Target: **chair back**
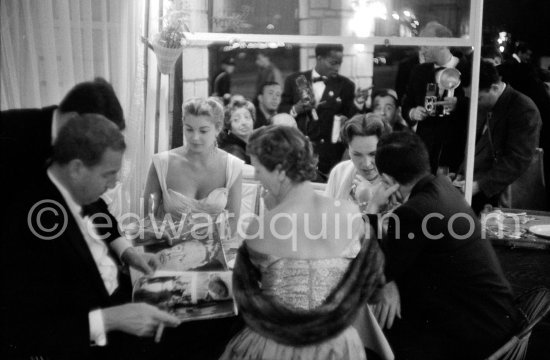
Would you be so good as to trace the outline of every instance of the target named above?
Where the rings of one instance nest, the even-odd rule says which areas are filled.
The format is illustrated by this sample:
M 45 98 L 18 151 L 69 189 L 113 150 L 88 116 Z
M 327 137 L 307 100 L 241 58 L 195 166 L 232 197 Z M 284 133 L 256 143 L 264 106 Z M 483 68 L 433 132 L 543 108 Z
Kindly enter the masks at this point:
M 544 287 L 536 287 L 526 291 L 516 299 L 516 305 L 519 311 L 521 318 L 520 328 L 519 332 L 488 358 L 485 360 L 519 360 L 525 358 L 531 333 L 534 326 L 538 323 L 547 315 L 550 310 L 550 290 Z

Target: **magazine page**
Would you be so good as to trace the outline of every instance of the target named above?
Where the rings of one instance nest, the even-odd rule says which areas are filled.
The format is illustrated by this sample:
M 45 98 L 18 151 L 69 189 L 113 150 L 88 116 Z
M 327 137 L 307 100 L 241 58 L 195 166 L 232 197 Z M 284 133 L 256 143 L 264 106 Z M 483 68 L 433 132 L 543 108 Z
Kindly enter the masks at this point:
M 128 226 L 125 230 L 126 235 L 137 247 L 142 245 L 144 252 L 156 254 L 160 266 L 157 270 L 180 271 L 211 271 L 228 270 L 221 241 L 227 237 L 227 221 L 218 219 L 214 221 L 202 222 L 193 221 L 192 217 L 184 217 L 179 221 L 173 221 L 169 215 L 162 220 L 147 218 Z
M 237 314 L 236 306 L 233 300 L 233 295 L 231 279 L 232 271 L 188 272 L 156 271 L 153 276 L 143 277 L 136 282 L 133 292 L 133 302 L 145 302 L 176 315 L 183 321 L 190 321 L 233 316 Z

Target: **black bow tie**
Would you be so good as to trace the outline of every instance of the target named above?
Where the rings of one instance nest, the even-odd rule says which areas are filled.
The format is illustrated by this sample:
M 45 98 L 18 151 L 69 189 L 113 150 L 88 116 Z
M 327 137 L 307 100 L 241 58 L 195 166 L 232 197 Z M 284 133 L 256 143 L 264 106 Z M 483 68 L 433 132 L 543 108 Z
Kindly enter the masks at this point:
M 319 81 L 326 82 L 327 78 L 326 76 L 320 76 L 318 77 L 314 77 L 312 78 L 312 82 L 315 83 Z
M 95 213 L 94 206 L 91 204 L 86 205 L 82 206 L 81 212 L 80 213 L 81 217 L 85 218 L 84 217 L 93 215 Z

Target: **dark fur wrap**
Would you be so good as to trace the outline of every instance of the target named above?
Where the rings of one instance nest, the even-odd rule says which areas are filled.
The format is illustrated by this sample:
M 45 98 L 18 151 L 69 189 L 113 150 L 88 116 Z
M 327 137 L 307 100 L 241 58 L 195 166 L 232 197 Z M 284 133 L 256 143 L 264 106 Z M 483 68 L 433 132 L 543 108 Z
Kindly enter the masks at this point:
M 383 269 L 384 265 L 384 257 L 375 238 L 371 240 L 364 238 L 361 249 L 357 257 L 353 259 L 341 280 L 321 306 L 311 310 L 291 309 L 277 302 L 263 293 L 260 287 L 261 275 L 259 271 L 251 262 L 246 244 L 242 245 L 238 252 L 233 274 L 233 291 L 239 310 L 248 326 L 259 334 L 283 344 L 294 346 L 304 346 L 322 342 L 337 335 L 349 326 L 353 322 L 360 307 L 368 300 L 372 298 L 375 293 L 384 283 Z

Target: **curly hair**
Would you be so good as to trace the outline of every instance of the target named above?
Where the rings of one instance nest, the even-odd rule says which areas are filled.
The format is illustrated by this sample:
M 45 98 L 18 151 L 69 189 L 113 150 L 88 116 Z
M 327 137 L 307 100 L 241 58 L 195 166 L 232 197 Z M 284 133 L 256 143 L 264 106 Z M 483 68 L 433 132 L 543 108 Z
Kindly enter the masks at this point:
M 182 120 L 185 121 L 185 119 L 188 115 L 199 116 L 205 116 L 209 117 L 217 130 L 221 130 L 223 126 L 223 117 L 224 117 L 222 104 L 214 97 L 209 97 L 205 99 L 203 98 L 192 98 L 188 100 L 184 103 L 182 107 L 183 111 L 183 115 Z
M 117 152 L 123 152 L 126 148 L 124 137 L 116 124 L 100 114 L 85 114 L 81 115 L 75 114 L 69 120 L 60 130 L 53 147 L 52 161 L 61 165 L 65 165 L 74 159 L 79 159 L 88 167 L 92 167 L 100 163 L 106 150 L 110 149 Z
M 230 102 L 227 106 L 225 110 L 224 119 L 224 130 L 231 130 L 231 117 L 233 113 L 237 110 L 242 108 L 247 109 L 250 114 L 254 124 L 256 120 L 256 110 L 252 102 L 245 100 L 237 100 Z
M 353 116 L 350 120 L 346 121 L 341 130 L 341 138 L 347 145 L 351 142 L 355 136 L 376 136 L 379 138 L 392 132 L 392 127 L 379 116 L 372 113 L 367 114 L 360 114 Z
M 297 183 L 314 179 L 316 176 L 316 172 L 318 159 L 313 150 L 310 140 L 301 133 L 297 128 L 282 126 L 270 125 L 258 129 L 253 132 L 249 140 L 247 147 L 247 151 L 249 155 L 257 157 L 259 161 L 267 170 L 272 171 L 278 166 L 280 166 L 280 170 L 284 170 L 290 180 Z

